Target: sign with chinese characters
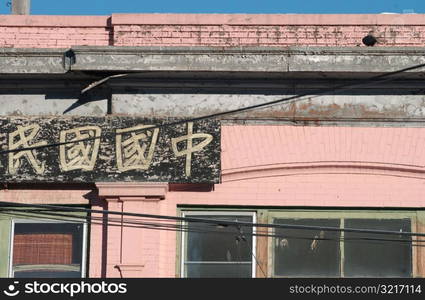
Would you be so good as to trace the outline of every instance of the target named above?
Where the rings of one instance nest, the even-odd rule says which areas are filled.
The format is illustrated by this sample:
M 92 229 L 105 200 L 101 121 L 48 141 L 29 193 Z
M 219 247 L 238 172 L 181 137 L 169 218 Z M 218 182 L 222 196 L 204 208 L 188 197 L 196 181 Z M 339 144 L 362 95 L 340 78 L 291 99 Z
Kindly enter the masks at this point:
M 110 117 L 75 117 L 71 118 L 55 117 L 8 117 L 0 118 L 0 145 L 2 152 L 0 159 L 0 182 L 90 182 L 123 181 L 190 183 L 218 183 L 220 179 L 220 122 L 213 120 L 205 120 L 193 122 L 185 122 L 170 126 L 165 125 L 179 120 L 172 119 L 164 120 L 112 116 Z

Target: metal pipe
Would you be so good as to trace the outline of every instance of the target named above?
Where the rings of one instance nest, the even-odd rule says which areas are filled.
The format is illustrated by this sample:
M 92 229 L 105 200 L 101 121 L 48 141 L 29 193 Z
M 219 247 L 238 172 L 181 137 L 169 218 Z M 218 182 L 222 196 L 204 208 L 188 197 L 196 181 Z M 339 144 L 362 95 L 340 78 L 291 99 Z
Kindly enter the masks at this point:
M 28 15 L 30 14 L 30 10 L 31 0 L 12 0 L 12 14 L 15 15 Z

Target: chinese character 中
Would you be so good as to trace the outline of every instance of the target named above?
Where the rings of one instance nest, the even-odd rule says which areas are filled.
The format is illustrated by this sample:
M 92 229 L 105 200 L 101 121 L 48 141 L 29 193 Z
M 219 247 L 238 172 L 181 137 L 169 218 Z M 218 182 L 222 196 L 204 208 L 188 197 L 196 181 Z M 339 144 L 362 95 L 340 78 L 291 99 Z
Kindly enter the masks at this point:
M 9 134 L 9 150 L 15 150 L 20 148 L 37 147 L 42 146 L 47 144 L 46 140 L 35 143 L 30 144 L 30 141 L 34 139 L 37 135 L 41 127 L 37 124 L 33 124 L 26 126 L 17 126 L 17 130 Z M 37 174 L 43 174 L 45 169 L 45 162 L 41 163 L 35 156 L 35 149 L 31 150 L 24 150 L 17 152 L 10 152 L 8 156 L 9 166 L 9 174 L 15 174 L 21 165 L 21 159 L 26 158 Z
M 159 128 L 149 129 L 152 125 L 141 125 L 124 129 L 116 129 L 116 148 L 117 166 L 120 171 L 127 171 L 133 169 L 138 169 L 147 170 L 150 166 L 154 153 L 155 146 L 158 138 Z M 141 130 L 141 133 L 136 131 Z
M 191 177 L 191 167 L 192 153 L 202 150 L 206 146 L 213 140 L 213 136 L 209 134 L 205 133 L 193 133 L 193 122 L 189 122 L 187 128 L 187 135 L 182 136 L 177 138 L 172 138 L 172 148 L 174 153 L 177 157 L 181 156 L 186 155 L 185 173 L 187 177 Z M 187 141 L 186 149 L 179 151 L 177 145 L 183 141 Z M 198 145 L 193 146 L 193 139 L 199 139 L 204 137 L 204 140 L 197 144 Z
M 94 169 L 95 164 L 99 149 L 100 141 L 101 128 L 94 126 L 86 126 L 77 128 L 66 130 L 60 132 L 60 143 L 67 143 L 61 145 L 59 150 L 60 160 L 60 165 L 62 170 L 65 171 L 80 169 L 89 171 Z M 96 138 L 93 140 L 81 141 L 90 138 Z M 68 143 L 74 141 L 76 143 Z

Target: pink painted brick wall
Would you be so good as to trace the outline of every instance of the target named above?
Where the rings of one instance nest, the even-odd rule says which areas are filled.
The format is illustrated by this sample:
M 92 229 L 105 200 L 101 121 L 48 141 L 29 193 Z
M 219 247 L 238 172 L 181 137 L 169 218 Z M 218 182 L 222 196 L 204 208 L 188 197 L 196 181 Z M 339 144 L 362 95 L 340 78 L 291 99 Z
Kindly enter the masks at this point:
M 425 191 L 424 187 L 425 171 L 425 128 L 383 128 L 298 126 L 278 125 L 222 125 L 222 161 L 223 179 L 221 184 L 216 184 L 212 192 L 179 191 L 169 191 L 164 200 L 154 201 L 150 199 L 118 201 L 92 203 L 94 209 L 100 209 L 176 216 L 178 205 L 196 205 L 222 207 L 247 206 L 266 207 L 335 207 L 404 208 L 421 209 L 425 207 Z M 90 239 L 90 259 L 89 276 L 121 277 L 116 265 L 134 265 L 142 267 L 132 274 L 137 277 L 172 277 L 176 276 L 177 250 L 176 246 L 177 236 L 175 232 L 109 226 L 105 244 L 100 224 L 92 224 Z M 20 197 L 17 192 L 5 191 L 2 195 L 3 201 L 20 202 Z M 67 203 L 82 203 L 86 192 L 76 191 L 72 199 L 68 199 Z M 64 193 L 61 189 L 50 189 L 48 199 L 55 199 Z M 46 191 L 32 190 L 33 199 L 46 198 Z M 106 266 L 106 274 L 102 274 L 102 265 Z
M 216 25 L 212 26 L 204 25 L 137 25 L 114 27 L 114 45 L 119 46 L 213 46 L 217 47 L 258 46 L 286 47 L 291 46 L 363 46 L 361 39 L 371 31 L 378 37 L 380 46 L 425 46 L 425 26 L 375 26 L 315 25 L 278 25 L 274 26 L 254 25 Z
M 222 157 L 223 183 L 215 185 L 213 192 L 169 192 L 164 200 L 160 202 L 162 215 L 176 215 L 178 205 L 196 205 L 222 207 L 242 206 L 295 207 L 301 206 L 314 207 L 366 207 L 378 209 L 383 207 L 404 208 L 425 208 L 425 191 L 424 187 L 425 171 L 425 144 L 425 128 L 384 128 L 332 127 L 249 125 L 242 126 L 222 126 Z M 172 232 L 160 233 L 166 235 L 159 245 L 160 261 L 159 277 L 174 277 L 176 270 L 176 246 L 177 235 Z
M 276 47 L 299 46 L 364 46 L 360 40 L 371 31 L 378 39 L 378 46 L 425 46 L 425 15 L 418 14 L 366 15 L 251 15 L 199 14 L 114 14 L 110 17 L 106 16 L 18 16 L 6 15 L 0 16 L 0 47 L 29 48 L 66 48 L 74 46 L 191 46 L 224 47 L 255 46 Z
M 112 23 L 114 27 L 114 45 L 119 46 L 208 46 L 225 47 L 248 46 L 272 46 L 276 47 L 299 46 L 363 46 L 361 39 L 371 31 L 378 39 L 379 46 L 423 46 L 425 42 L 425 15 L 402 15 L 398 14 L 390 15 L 385 14 L 375 15 L 292 15 L 288 14 L 252 15 L 235 14 L 231 15 L 221 14 L 203 14 L 181 15 L 176 14 L 142 15 L 120 14 L 122 15 L 112 15 Z
M 10 15 L 6 16 L 0 16 L 0 47 L 27 48 L 69 48 L 75 46 L 106 46 L 110 44 L 110 35 L 111 31 L 107 24 L 108 18 L 95 16 L 90 17 L 64 16 L 15 16 Z
M 41 27 L 0 27 L 0 47 L 29 48 L 67 48 L 75 46 L 87 46 L 91 45 L 106 46 L 109 44 L 108 38 L 109 34 L 106 28 L 73 28 L 61 27 L 57 28 Z
M 124 204 L 125 211 L 176 216 L 178 205 L 226 207 L 244 206 L 265 207 L 332 207 L 405 208 L 425 208 L 425 191 L 424 187 L 425 171 L 425 128 L 372 128 L 350 127 L 323 127 L 275 125 L 222 126 L 222 155 L 223 183 L 215 185 L 214 190 L 210 192 L 180 191 L 171 191 L 167 193 L 165 199 L 157 202 L 138 204 Z M 124 263 L 132 263 L 145 265 L 138 276 L 143 277 L 172 277 L 176 275 L 177 252 L 176 243 L 178 236 L 175 232 L 144 229 L 130 230 L 123 235 Z M 114 240 L 110 244 L 112 249 L 108 254 L 113 259 L 108 262 L 108 275 L 117 277 L 118 273 L 113 269 L 118 254 L 113 251 L 117 246 L 119 231 L 111 229 L 108 239 Z M 93 251 L 91 255 L 92 262 L 101 261 L 101 252 Z M 101 236 L 92 235 L 92 242 L 96 243 Z
M 257 166 L 283 165 L 296 166 L 305 162 L 319 164 L 330 162 L 337 164 L 347 162 L 362 165 L 381 164 L 395 168 L 416 168 L 420 171 L 425 164 L 425 153 L 423 145 L 425 136 L 425 128 L 362 127 L 329 127 L 266 125 L 249 126 L 245 125 L 235 125 L 233 126 L 222 126 L 222 166 L 223 172 L 228 173 L 234 170 L 245 170 L 250 167 Z M 244 149 L 238 152 L 234 149 Z

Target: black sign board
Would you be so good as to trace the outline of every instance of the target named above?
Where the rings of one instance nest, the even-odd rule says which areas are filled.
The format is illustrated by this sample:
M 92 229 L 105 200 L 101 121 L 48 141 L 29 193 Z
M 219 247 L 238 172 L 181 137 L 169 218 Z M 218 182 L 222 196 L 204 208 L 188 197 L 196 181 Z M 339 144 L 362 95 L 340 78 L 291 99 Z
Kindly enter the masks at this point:
M 165 120 L 113 116 L 109 117 L 10 117 L 0 118 L 0 145 L 2 152 L 0 159 L 0 182 L 90 182 L 127 181 L 189 183 L 218 183 L 220 179 L 220 122 L 215 120 L 206 120 L 168 125 L 179 120 Z

